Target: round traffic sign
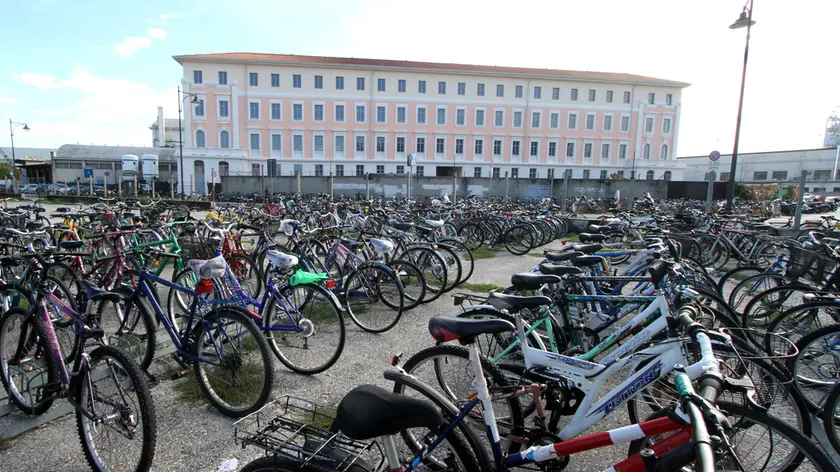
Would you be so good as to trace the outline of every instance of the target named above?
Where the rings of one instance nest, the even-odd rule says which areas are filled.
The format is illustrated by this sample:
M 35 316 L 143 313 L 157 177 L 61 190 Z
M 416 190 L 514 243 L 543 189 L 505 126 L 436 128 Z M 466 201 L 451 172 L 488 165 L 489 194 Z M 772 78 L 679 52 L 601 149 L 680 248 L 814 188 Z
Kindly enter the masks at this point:
M 720 159 L 721 155 L 718 151 L 712 151 L 709 156 L 710 160 L 713 162 L 717 161 Z
M 105 171 L 107 172 L 104 172 L 105 177 L 109 177 L 110 176 L 110 172 L 109 171 Z

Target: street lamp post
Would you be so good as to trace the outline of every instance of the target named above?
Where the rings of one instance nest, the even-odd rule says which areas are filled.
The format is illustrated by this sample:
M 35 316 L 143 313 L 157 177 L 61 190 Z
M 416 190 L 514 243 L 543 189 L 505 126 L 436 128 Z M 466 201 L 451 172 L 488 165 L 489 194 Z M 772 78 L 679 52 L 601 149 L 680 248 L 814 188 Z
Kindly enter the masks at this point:
M 733 205 L 735 185 L 735 181 L 739 142 L 745 83 L 745 79 L 748 57 L 751 26 L 756 22 L 752 20 L 753 10 L 753 0 L 748 0 L 738 20 L 728 27 L 731 29 L 739 29 L 745 27 L 747 28 L 740 92 L 735 134 L 734 145 L 730 167 L 730 171 L 726 194 L 727 200 L 727 210 L 733 211 Z
M 13 182 L 13 193 L 16 187 L 16 176 L 15 172 L 16 166 L 15 156 L 14 137 L 14 133 L 15 129 L 22 126 L 24 131 L 28 131 L 32 128 L 28 128 L 28 124 L 19 122 L 15 122 L 10 119 L 10 135 L 12 159 L 12 163 L 11 174 Z
M 179 99 L 178 104 L 178 118 L 179 140 L 179 153 L 180 157 L 179 161 L 181 194 L 185 196 L 185 190 L 183 150 L 183 134 L 181 117 L 182 113 L 182 107 L 183 103 L 186 99 L 191 97 L 191 104 L 200 104 L 201 102 L 197 95 L 186 92 L 181 92 L 180 85 L 178 88 L 178 95 Z M 165 133 L 165 122 L 163 128 Z M 165 141 L 165 136 L 161 138 Z

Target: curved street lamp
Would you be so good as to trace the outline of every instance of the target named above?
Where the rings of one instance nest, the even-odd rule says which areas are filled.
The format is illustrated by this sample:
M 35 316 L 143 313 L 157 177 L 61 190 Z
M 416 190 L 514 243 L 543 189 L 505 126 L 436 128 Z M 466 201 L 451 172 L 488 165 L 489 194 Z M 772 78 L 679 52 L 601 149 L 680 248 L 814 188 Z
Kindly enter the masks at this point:
M 179 85 L 178 90 L 179 103 L 178 104 L 178 117 L 179 139 L 179 150 L 180 158 L 179 162 L 180 172 L 180 180 L 181 194 L 185 195 L 184 169 L 183 152 L 182 121 L 181 120 L 183 103 L 187 98 L 191 98 L 190 103 L 194 105 L 201 104 L 202 101 L 198 98 L 198 95 L 187 92 L 182 92 Z M 160 138 L 165 141 L 165 136 Z M 164 134 L 165 132 L 165 122 L 164 124 Z
M 12 168 L 10 171 L 13 181 L 13 192 L 16 186 L 16 177 L 15 173 L 16 163 L 15 157 L 14 136 L 14 132 L 16 128 L 21 127 L 24 131 L 28 131 L 31 129 L 27 123 L 15 122 L 10 119 L 10 138 L 11 142 L 12 162 Z
M 726 194 L 727 202 L 726 207 L 728 211 L 732 211 L 734 206 L 733 204 L 734 196 L 736 171 L 739 141 L 744 93 L 745 83 L 745 79 L 748 57 L 751 26 L 757 23 L 752 19 L 753 11 L 753 0 L 749 0 L 739 17 L 736 21 L 728 27 L 732 30 L 747 27 L 741 83 L 734 144 L 730 167 L 729 180 L 727 186 Z

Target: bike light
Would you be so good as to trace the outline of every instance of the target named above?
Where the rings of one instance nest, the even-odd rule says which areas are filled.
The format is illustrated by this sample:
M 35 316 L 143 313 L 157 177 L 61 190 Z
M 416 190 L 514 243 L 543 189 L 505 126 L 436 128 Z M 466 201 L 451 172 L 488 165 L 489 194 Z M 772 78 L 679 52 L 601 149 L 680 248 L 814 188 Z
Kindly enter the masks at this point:
M 195 291 L 198 294 L 204 294 L 212 292 L 213 288 L 213 283 L 211 279 L 205 279 L 200 281 L 198 285 L 196 286 Z
M 398 364 L 402 355 L 402 352 L 398 352 L 400 353 L 397 353 L 392 356 L 391 365 L 391 366 L 396 367 Z
M 333 279 L 329 279 L 325 281 L 325 284 L 328 289 L 334 289 L 336 286 L 336 281 Z

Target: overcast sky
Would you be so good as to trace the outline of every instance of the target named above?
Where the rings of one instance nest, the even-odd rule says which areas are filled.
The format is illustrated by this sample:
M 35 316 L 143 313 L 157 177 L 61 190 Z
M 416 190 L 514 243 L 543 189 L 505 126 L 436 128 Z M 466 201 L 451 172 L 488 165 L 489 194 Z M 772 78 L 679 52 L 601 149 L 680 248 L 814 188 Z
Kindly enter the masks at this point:
M 0 74 L 0 118 L 30 123 L 31 131 L 16 130 L 16 147 L 57 147 L 65 143 L 151 145 L 149 126 L 156 118 L 156 106 L 164 106 L 166 117 L 177 117 L 176 89 L 182 73 L 172 55 L 240 51 L 345 56 L 633 73 L 692 83 L 683 93 L 678 155 L 683 156 L 732 151 L 746 29 L 728 30 L 745 5 L 739 1 L 723 0 L 689 1 L 480 1 L 332 1 L 230 0 L 117 2 L 94 0 L 34 0 L 6 3 L 0 38 L 5 46 Z M 744 106 L 740 151 L 745 152 L 822 147 L 826 119 L 840 104 L 837 50 L 840 1 L 756 0 Z M 0 145 L 8 150 L 9 133 L 0 133 Z

